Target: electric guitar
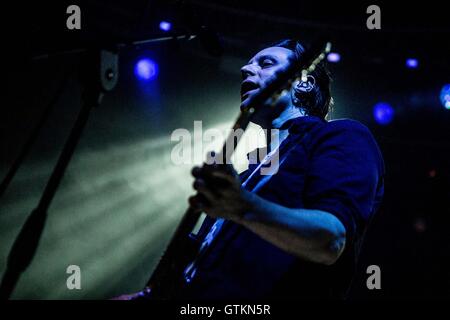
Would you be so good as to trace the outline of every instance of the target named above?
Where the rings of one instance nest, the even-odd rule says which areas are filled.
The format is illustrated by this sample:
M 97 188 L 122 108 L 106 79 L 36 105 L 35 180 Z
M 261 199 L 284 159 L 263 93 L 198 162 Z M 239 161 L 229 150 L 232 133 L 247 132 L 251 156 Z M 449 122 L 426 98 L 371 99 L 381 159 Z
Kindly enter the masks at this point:
M 183 282 L 183 272 L 188 263 L 192 261 L 198 248 L 192 242 L 190 235 L 193 229 L 199 220 L 201 213 L 195 212 L 192 208 L 188 208 L 177 228 L 168 246 L 147 284 L 145 289 L 141 292 L 140 297 L 145 299 L 158 300 L 166 300 L 176 297 L 176 292 L 181 286 Z M 331 48 L 330 42 L 322 42 L 311 47 L 302 54 L 301 61 L 291 59 L 286 67 L 279 71 L 272 77 L 256 92 L 249 97 L 241 107 L 241 111 L 233 127 L 233 130 L 241 129 L 245 130 L 255 113 L 262 107 L 268 107 L 268 104 L 274 106 L 278 100 L 279 97 L 290 90 L 294 82 L 302 80 L 305 81 L 308 73 L 313 71 L 319 62 L 324 59 Z M 236 136 L 231 133 L 227 138 L 220 153 L 216 155 L 216 159 L 222 159 L 224 163 L 228 164 L 237 144 L 235 140 Z

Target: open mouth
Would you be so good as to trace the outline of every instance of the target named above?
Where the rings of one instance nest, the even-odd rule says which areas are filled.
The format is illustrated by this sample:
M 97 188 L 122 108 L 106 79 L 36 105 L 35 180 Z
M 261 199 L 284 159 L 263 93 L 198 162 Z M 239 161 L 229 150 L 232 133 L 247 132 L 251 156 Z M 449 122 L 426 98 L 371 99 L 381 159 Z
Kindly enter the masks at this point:
M 246 98 L 251 94 L 258 90 L 259 88 L 259 86 L 253 82 L 249 81 L 244 81 L 241 85 L 241 99 L 245 99 Z
M 248 91 L 241 95 L 241 99 L 243 100 L 245 99 L 252 94 L 258 90 L 259 89 L 254 89 L 249 91 Z

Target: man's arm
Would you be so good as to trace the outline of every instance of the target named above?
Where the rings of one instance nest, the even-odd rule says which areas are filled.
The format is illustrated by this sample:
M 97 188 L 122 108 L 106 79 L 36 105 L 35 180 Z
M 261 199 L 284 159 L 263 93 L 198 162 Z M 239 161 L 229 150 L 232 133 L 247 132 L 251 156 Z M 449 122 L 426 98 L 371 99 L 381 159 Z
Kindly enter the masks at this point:
M 305 209 L 285 207 L 265 199 L 242 188 L 236 173 L 227 173 L 222 170 L 194 168 L 192 173 L 195 178 L 194 187 L 202 197 L 195 196 L 190 198 L 191 205 L 213 217 L 220 217 L 232 220 L 243 225 L 271 243 L 286 251 L 308 260 L 329 265 L 334 263 L 343 252 L 345 245 L 349 246 L 358 231 L 363 229 L 372 212 L 374 196 L 377 192 L 377 188 L 384 172 L 382 158 L 375 141 L 367 128 L 356 121 L 348 120 L 339 120 L 331 123 L 316 136 L 314 149 L 307 172 L 304 193 L 297 195 L 303 197 Z M 211 176 L 229 182 L 217 185 L 208 179 L 208 170 Z
M 313 262 L 330 265 L 337 261 L 345 246 L 346 231 L 342 223 L 333 215 L 325 211 L 309 209 L 295 209 L 286 207 L 264 199 L 240 187 L 240 181 L 234 176 L 219 170 L 210 172 L 213 177 L 228 182 L 228 186 L 215 192 L 208 186 L 203 178 L 205 174 L 201 168 L 194 168 L 193 174 L 196 178 L 194 187 L 204 198 L 199 198 L 197 194 L 189 199 L 191 206 L 206 213 L 211 216 L 229 219 L 246 227 L 267 241 L 284 250 L 294 255 Z
M 327 212 L 319 210 L 307 209 L 298 209 L 288 208 L 264 199 L 247 191 L 245 197 L 246 197 L 250 210 L 235 220 L 249 229 L 267 241 L 288 252 L 299 257 L 310 261 L 327 265 L 335 263 L 345 248 L 346 232 L 345 228 L 338 218 Z

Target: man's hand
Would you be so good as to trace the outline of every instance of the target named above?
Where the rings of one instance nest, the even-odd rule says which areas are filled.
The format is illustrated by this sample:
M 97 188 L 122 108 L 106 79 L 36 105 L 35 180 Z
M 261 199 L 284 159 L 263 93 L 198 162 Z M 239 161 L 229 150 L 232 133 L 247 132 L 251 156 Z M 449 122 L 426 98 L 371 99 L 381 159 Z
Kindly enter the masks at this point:
M 238 175 L 231 165 L 208 165 L 206 164 L 201 167 L 193 167 L 192 174 L 195 179 L 192 187 L 197 191 L 197 194 L 189 198 L 189 203 L 191 207 L 198 211 L 202 211 L 215 218 L 217 217 L 232 220 L 238 223 L 242 218 L 243 214 L 251 208 L 248 199 L 250 193 L 241 187 L 241 183 Z

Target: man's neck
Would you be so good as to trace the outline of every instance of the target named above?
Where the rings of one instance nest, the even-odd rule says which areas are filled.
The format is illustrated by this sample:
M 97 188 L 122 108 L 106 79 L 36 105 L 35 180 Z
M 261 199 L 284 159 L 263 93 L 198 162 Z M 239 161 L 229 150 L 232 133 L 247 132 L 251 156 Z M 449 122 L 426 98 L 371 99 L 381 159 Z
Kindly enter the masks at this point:
M 272 120 L 270 126 L 269 131 L 266 136 L 267 144 L 268 148 L 268 152 L 275 150 L 288 135 L 289 134 L 288 129 L 281 129 L 282 127 L 288 120 L 303 116 L 306 114 L 300 109 L 291 105 L 290 105 L 276 118 Z M 271 129 L 277 129 L 275 130 L 270 130 Z

